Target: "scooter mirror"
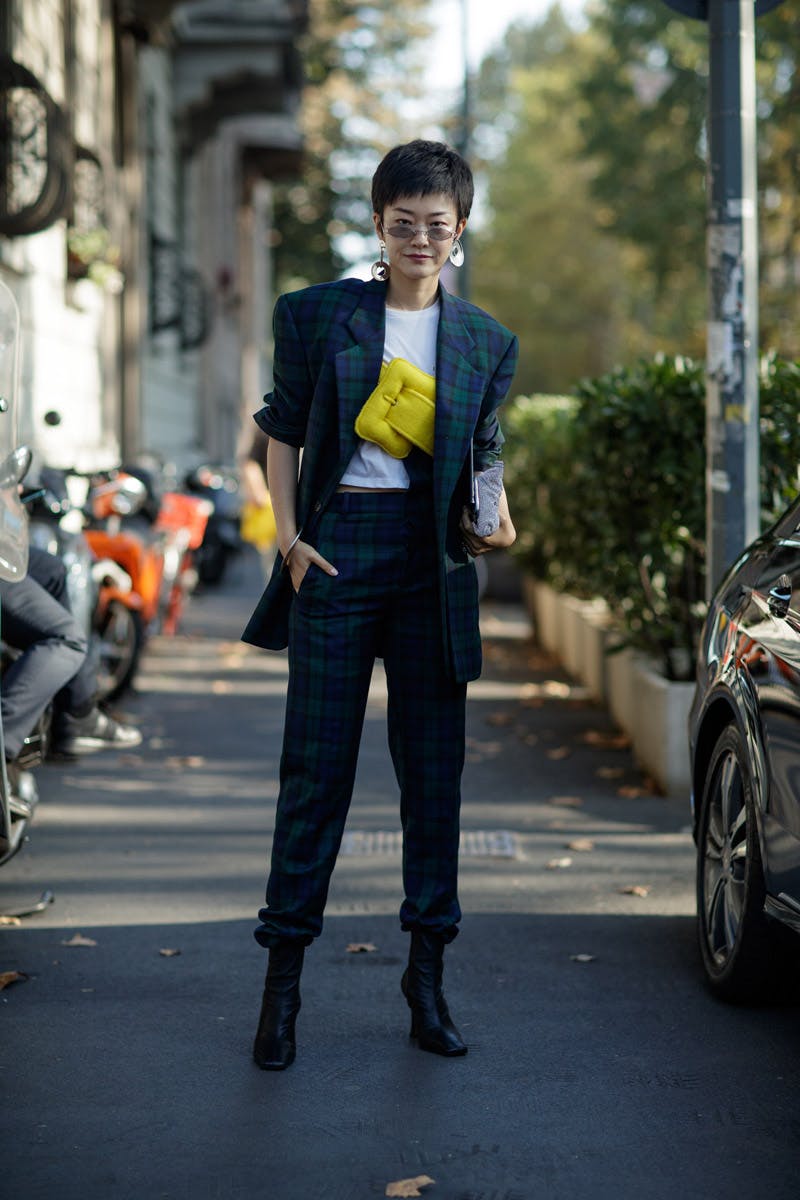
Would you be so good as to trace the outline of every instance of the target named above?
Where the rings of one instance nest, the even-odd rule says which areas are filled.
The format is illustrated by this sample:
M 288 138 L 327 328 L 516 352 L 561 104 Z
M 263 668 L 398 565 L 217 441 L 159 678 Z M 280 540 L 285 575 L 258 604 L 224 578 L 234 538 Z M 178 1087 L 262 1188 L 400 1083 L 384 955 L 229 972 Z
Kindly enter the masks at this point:
M 30 469 L 33 455 L 30 448 L 26 446 L 19 446 L 8 455 L 0 465 L 0 490 L 20 484 Z
M 147 489 L 144 483 L 134 476 L 126 475 L 117 481 L 117 486 L 112 497 L 111 504 L 114 512 L 121 516 L 129 516 L 139 511 L 147 499 Z

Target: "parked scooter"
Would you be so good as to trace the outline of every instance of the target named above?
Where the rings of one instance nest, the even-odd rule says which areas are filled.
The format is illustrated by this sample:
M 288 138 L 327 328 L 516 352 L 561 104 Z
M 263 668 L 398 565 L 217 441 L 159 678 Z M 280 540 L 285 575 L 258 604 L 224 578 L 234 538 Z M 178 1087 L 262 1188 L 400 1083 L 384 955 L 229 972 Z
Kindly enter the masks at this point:
M 243 545 L 240 533 L 241 511 L 241 497 L 237 475 L 231 468 L 206 463 L 198 466 L 186 475 L 184 485 L 191 494 L 202 497 L 212 503 L 213 511 L 208 520 L 203 540 L 195 555 L 195 562 L 200 582 L 208 585 L 220 582 L 232 558 L 241 552 Z
M 139 620 L 140 598 L 134 592 L 131 576 L 113 557 L 98 552 L 98 538 L 93 549 L 85 529 L 91 518 L 89 500 L 90 478 L 57 468 L 43 467 L 36 472 L 36 487 L 30 502 L 30 543 L 60 557 L 67 569 L 67 586 L 71 610 L 86 634 L 97 676 L 99 700 L 109 700 L 121 693 L 133 677 L 143 641 L 143 629 Z M 128 512 L 141 500 L 144 491 L 135 479 L 128 489 L 128 495 L 118 503 Z
M 202 545 L 209 519 L 213 511 L 213 504 L 206 499 L 176 492 L 165 492 L 162 496 L 161 504 L 154 528 L 164 533 L 164 573 L 162 587 L 162 632 L 173 636 L 177 631 L 187 598 L 194 590 L 198 581 L 198 572 L 194 564 L 194 556 Z
M 187 598 L 197 584 L 193 555 L 201 545 L 212 508 L 207 499 L 161 490 L 151 471 L 136 466 L 111 472 L 94 483 L 90 495 L 92 522 L 86 536 L 95 554 L 116 562 L 131 580 L 131 589 L 124 594 L 108 593 L 107 603 L 100 599 L 100 626 L 106 633 L 125 628 L 133 634 L 134 654 L 126 671 L 120 671 L 112 695 L 118 695 L 132 679 L 145 638 L 156 629 L 168 635 L 176 634 Z
M 173 478 L 162 470 L 136 464 L 124 466 L 116 475 L 117 479 L 132 478 L 141 482 L 146 490 L 146 498 L 130 518 L 122 517 L 121 528 L 128 532 L 134 532 L 157 548 L 163 559 L 158 611 L 156 617 L 159 632 L 173 635 L 177 630 L 186 600 L 196 586 L 198 577 L 193 558 L 203 540 L 213 506 L 208 500 L 171 489 L 167 483 Z
M 147 635 L 157 622 L 164 569 L 164 559 L 161 543 L 147 535 L 146 528 L 134 529 L 124 527 L 124 521 L 142 511 L 147 502 L 147 490 L 142 481 L 124 472 L 114 472 L 111 477 L 95 481 L 86 504 L 91 521 L 85 532 L 86 539 L 98 562 L 113 564 L 113 569 L 104 569 L 100 577 L 94 620 L 94 627 L 99 646 L 98 685 L 101 698 L 107 700 L 117 698 L 130 686 L 136 673 Z

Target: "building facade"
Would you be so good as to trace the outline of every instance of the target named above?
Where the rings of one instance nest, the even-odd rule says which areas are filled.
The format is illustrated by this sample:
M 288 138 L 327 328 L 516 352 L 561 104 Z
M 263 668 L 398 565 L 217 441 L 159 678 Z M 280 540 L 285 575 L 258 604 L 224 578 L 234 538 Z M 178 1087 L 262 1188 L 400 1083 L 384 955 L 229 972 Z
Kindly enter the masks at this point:
M 0 7 L 0 109 L 3 125 L 0 183 L 0 275 L 15 294 L 22 317 L 21 431 L 41 462 L 89 471 L 148 453 L 184 469 L 202 459 L 233 461 L 246 414 L 254 410 L 269 376 L 270 183 L 301 170 L 297 115 L 302 77 L 296 42 L 306 23 L 307 0 L 197 0 L 179 5 L 150 0 L 5 0 Z

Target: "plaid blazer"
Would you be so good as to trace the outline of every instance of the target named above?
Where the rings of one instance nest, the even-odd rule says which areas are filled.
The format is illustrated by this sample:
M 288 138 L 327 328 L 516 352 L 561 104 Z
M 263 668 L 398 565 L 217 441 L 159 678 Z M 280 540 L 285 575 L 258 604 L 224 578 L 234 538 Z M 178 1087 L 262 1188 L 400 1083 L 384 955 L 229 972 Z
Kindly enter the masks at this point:
M 297 492 L 297 526 L 313 544 L 314 523 L 327 506 L 357 446 L 354 420 L 378 380 L 384 347 L 386 283 L 347 279 L 314 286 L 279 297 L 274 311 L 274 386 L 254 420 L 270 437 L 303 449 Z M 503 439 L 496 413 L 510 386 L 517 360 L 517 338 L 483 311 L 440 288 L 440 314 L 437 349 L 433 487 L 443 631 L 453 678 L 461 682 L 478 677 L 481 666 L 476 575 L 473 560 L 464 550 L 459 533 L 460 512 L 469 498 L 470 442 L 474 448 L 474 468 L 481 471 L 499 457 Z M 270 580 L 242 636 L 244 641 L 269 649 L 283 649 L 287 644 L 289 610 L 294 593 L 279 554 Z

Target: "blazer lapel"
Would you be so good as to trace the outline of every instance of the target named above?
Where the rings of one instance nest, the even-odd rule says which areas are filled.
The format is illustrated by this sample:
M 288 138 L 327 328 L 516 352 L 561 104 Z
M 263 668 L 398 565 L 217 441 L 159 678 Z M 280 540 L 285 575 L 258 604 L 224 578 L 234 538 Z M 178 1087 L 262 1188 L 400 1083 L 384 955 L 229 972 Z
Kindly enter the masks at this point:
M 472 365 L 476 357 L 475 341 L 461 318 L 456 300 L 440 285 L 441 306 L 437 348 L 436 405 L 434 450 L 434 496 L 436 504 L 445 512 L 469 452 L 470 443 L 477 420 L 485 387 L 485 377 Z
M 346 320 L 346 327 L 354 344 L 335 355 L 335 366 L 337 385 L 340 460 L 347 463 L 355 450 L 358 439 L 354 429 L 355 420 L 366 399 L 378 383 L 382 361 L 385 333 L 385 307 L 386 283 L 372 282 L 365 284 L 360 304 Z

